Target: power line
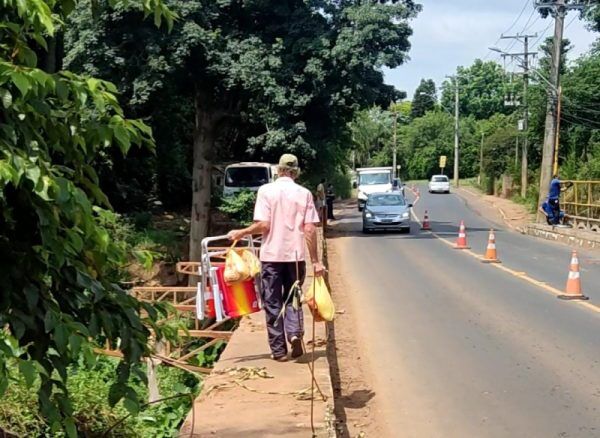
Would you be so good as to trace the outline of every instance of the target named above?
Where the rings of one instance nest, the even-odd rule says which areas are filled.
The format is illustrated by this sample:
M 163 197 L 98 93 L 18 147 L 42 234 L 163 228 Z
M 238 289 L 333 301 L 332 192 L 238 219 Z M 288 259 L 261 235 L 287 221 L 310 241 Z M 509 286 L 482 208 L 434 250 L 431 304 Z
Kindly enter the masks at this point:
M 561 119 L 569 123 L 589 128 L 600 129 L 600 122 L 591 120 L 574 115 L 569 113 L 564 113 L 566 114 L 561 115 Z
M 537 16 L 535 20 L 530 24 L 531 19 L 534 15 L 536 13 L 536 9 L 534 7 L 530 16 L 524 26 L 521 32 L 522 33 L 526 32 L 530 27 L 531 27 L 539 20 L 540 16 L 539 13 Z
M 530 0 L 525 0 L 523 7 L 517 17 L 510 26 L 501 33 L 501 35 L 508 32 L 512 30 L 519 21 L 530 3 Z M 535 12 L 535 7 L 532 13 L 524 26 L 527 26 L 532 17 Z M 485 62 L 490 56 L 492 52 L 488 51 L 483 59 Z M 495 46 L 501 41 L 502 37 L 501 36 L 494 42 L 493 46 Z M 495 59 L 497 61 L 500 59 L 497 56 Z
M 540 36 L 532 45 L 533 48 L 536 48 L 541 40 L 545 38 L 549 30 L 554 23 L 551 21 L 548 25 L 544 30 L 540 32 Z
M 577 18 L 577 15 L 574 15 L 573 17 L 566 26 L 565 29 L 565 30 L 569 28 Z

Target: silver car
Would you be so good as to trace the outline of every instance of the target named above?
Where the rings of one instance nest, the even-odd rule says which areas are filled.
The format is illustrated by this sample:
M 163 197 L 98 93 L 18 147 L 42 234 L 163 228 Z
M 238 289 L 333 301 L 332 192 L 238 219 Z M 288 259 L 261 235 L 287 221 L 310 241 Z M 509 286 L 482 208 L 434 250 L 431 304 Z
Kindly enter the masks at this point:
M 388 193 L 376 193 L 369 195 L 363 213 L 363 232 L 366 233 L 376 230 L 399 230 L 405 232 L 410 232 L 411 220 L 411 212 L 412 204 L 408 203 L 403 195 L 398 192 L 392 192 Z

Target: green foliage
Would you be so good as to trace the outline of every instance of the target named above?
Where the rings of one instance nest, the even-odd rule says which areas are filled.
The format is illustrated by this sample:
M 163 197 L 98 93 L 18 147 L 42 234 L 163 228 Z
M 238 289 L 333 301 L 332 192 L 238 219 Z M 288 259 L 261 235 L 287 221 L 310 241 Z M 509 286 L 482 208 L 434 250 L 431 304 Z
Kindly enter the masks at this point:
M 454 133 L 454 121 L 451 115 L 444 112 L 429 112 L 424 116 L 415 120 L 401 131 L 401 146 L 399 157 L 402 167 L 407 172 L 406 179 L 420 179 L 427 178 L 434 174 L 439 173 L 439 155 L 448 155 L 448 168 L 452 167 L 452 156 Z
M 221 200 L 221 205 L 218 207 L 220 211 L 228 215 L 231 219 L 244 226 L 246 226 L 252 223 L 253 219 L 254 206 L 256 201 L 256 193 L 249 191 L 241 191 L 233 195 L 227 196 L 223 196 Z
M 74 420 L 79 436 L 100 436 L 120 420 L 130 414 L 123 401 L 113 406 L 108 405 L 109 389 L 114 381 L 119 361 L 101 357 L 91 369 L 79 363 L 68 368 L 68 388 L 73 398 Z M 0 401 L 0 424 L 3 428 L 21 436 L 64 436 L 63 432 L 51 432 L 51 425 L 38 414 L 39 409 L 35 395 L 29 388 L 22 376 L 13 381 L 5 395 Z M 128 418 L 113 430 L 109 436 L 130 437 L 148 436 L 157 437 L 170 437 L 175 435 L 191 406 L 191 398 L 185 396 L 141 408 L 140 414 Z M 194 375 L 177 369 L 162 366 L 157 369 L 160 394 L 164 398 L 180 394 L 196 395 L 199 390 L 199 381 Z M 138 393 L 143 401 L 147 397 L 147 392 L 144 382 L 132 378 L 130 384 Z
M 136 391 L 127 384 L 132 374 L 141 375 L 140 359 L 147 351 L 148 329 L 139 315 L 143 309 L 151 316 L 146 322 L 153 325 L 158 312 L 149 305 L 138 302 L 119 287 L 120 269 L 126 261 L 127 256 L 121 245 L 115 243 L 101 219 L 109 202 L 100 189 L 97 174 L 93 166 L 94 160 L 112 145 L 125 155 L 133 145 L 152 146 L 152 130 L 140 121 L 125 118 L 115 96 L 116 89 L 111 83 L 65 71 L 51 75 L 37 68 L 36 48 L 45 47 L 77 2 L 70 0 L 60 0 L 51 2 L 6 0 L 0 13 L 0 91 L 3 107 L 0 128 L 0 280 L 4 288 L 0 301 L 0 384 L 0 394 L 5 392 L 11 378 L 8 363 L 15 363 L 29 387 L 38 381 L 37 390 L 40 411 L 48 420 L 52 433 L 64 430 L 70 437 L 76 434 L 70 393 L 67 384 L 68 368 L 83 355 L 87 366 L 93 366 L 95 340 L 101 338 L 122 350 L 124 359 L 115 370 L 116 379 L 110 389 L 113 404 L 124 398 L 134 403 L 137 399 Z M 155 21 L 172 22 L 173 16 L 159 0 L 132 3 L 141 4 L 145 13 L 155 12 Z
M 483 148 L 483 170 L 486 175 L 493 178 L 497 178 L 509 170 L 512 162 L 512 151 L 514 151 L 516 140 L 517 132 L 513 125 L 507 125 L 497 129 L 488 137 L 485 140 Z
M 427 112 L 435 109 L 437 101 L 436 87 L 434 81 L 430 79 L 428 80 L 422 79 L 419 85 L 416 89 L 412 103 L 411 112 L 410 114 L 412 118 L 416 118 L 424 116 Z
M 121 8 L 113 12 L 100 7 L 94 18 L 88 8 L 78 8 L 66 35 L 67 56 L 65 62 L 70 68 L 91 73 L 115 82 L 125 99 L 127 112 L 146 119 L 154 129 L 157 143 L 157 160 L 147 160 L 146 168 L 153 169 L 160 198 L 167 207 L 183 206 L 189 202 L 192 134 L 195 118 L 206 122 L 203 140 L 210 144 L 208 158 L 216 162 L 230 159 L 272 161 L 284 150 L 297 153 L 307 172 L 322 172 L 323 155 L 327 157 L 327 165 L 337 169 L 345 164 L 347 150 L 351 145 L 347 140 L 346 124 L 357 109 L 375 104 L 385 106 L 403 95 L 384 83 L 381 66 L 396 67 L 405 61 L 411 33 L 409 22 L 421 8 L 410 0 L 394 2 L 333 1 L 303 2 L 222 2 L 170 0 L 168 4 L 179 16 L 170 34 L 141 23 L 136 9 Z M 117 160 L 112 181 L 106 183 L 111 199 L 142 181 Z
M 348 124 L 354 148 L 357 166 L 366 165 L 369 161 L 373 153 L 379 151 L 384 143 L 388 141 L 393 129 L 393 114 L 378 107 L 374 107 L 370 109 L 358 112 L 355 116 L 353 121 Z
M 512 113 L 513 109 L 504 106 L 505 95 L 512 93 L 513 97 L 518 97 L 522 86 L 511 87 L 508 83 L 508 79 L 501 66 L 493 61 L 484 62 L 478 59 L 470 67 L 459 67 L 455 73 L 458 78 L 460 105 L 460 112 L 462 116 L 473 116 L 476 120 L 486 119 L 497 113 L 504 114 Z M 453 81 L 445 81 L 442 86 L 442 93 L 441 104 L 448 109 L 454 109 L 455 91 Z

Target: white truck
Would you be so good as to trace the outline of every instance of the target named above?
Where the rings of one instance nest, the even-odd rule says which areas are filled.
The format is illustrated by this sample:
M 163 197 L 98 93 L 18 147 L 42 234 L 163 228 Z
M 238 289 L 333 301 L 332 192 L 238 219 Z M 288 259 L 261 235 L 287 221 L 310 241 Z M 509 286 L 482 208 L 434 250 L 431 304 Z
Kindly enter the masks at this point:
M 374 167 L 370 168 L 360 168 L 356 169 L 356 173 L 357 179 L 353 187 L 358 190 L 358 210 L 362 211 L 366 203 L 368 196 L 373 193 L 391 192 L 392 190 L 393 167 Z
M 232 195 L 241 191 L 247 190 L 256 192 L 263 185 L 274 181 L 277 177 L 277 166 L 273 164 L 260 162 L 242 162 L 233 164 L 227 166 L 224 173 L 223 190 L 223 195 L 226 196 Z

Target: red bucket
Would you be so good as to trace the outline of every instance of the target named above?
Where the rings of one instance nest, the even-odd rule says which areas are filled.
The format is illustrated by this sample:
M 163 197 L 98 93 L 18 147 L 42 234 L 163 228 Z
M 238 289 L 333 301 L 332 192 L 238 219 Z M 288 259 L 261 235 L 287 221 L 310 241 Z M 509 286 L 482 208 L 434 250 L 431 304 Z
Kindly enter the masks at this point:
M 258 298 L 256 291 L 254 279 L 247 280 L 233 285 L 228 285 L 224 280 L 224 266 L 217 266 L 217 277 L 222 296 L 223 306 L 225 314 L 230 318 L 234 318 L 261 311 Z

